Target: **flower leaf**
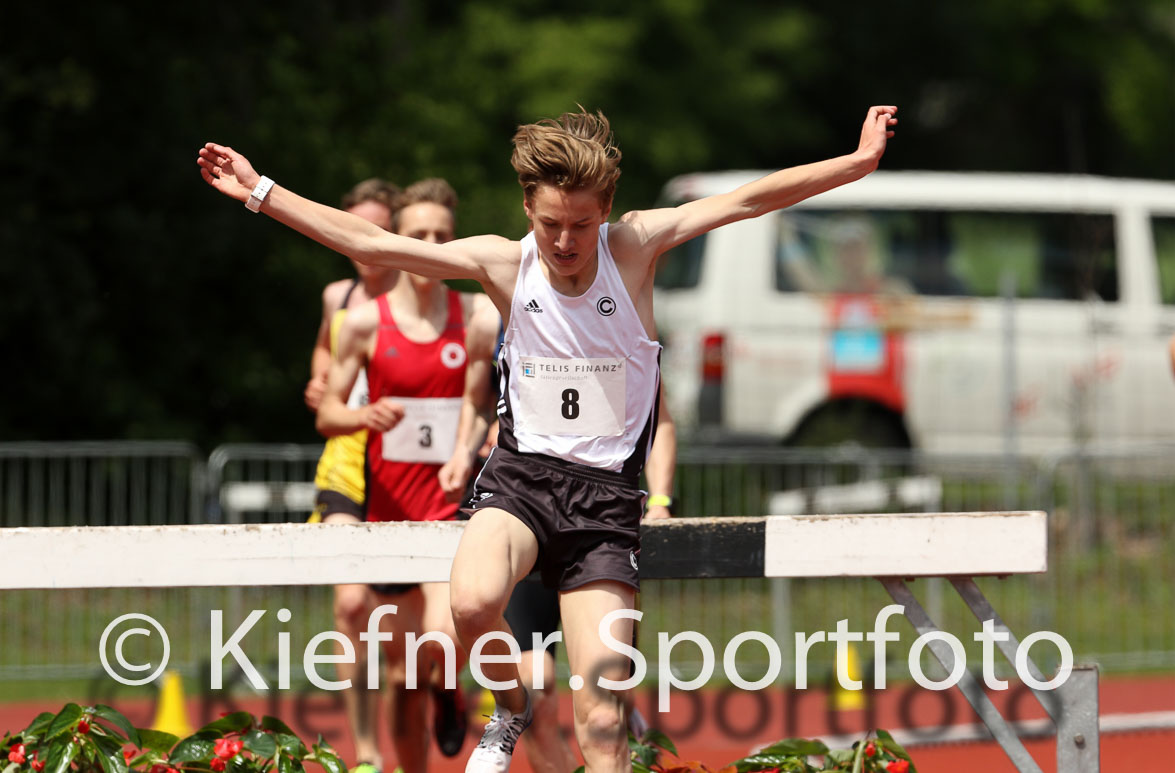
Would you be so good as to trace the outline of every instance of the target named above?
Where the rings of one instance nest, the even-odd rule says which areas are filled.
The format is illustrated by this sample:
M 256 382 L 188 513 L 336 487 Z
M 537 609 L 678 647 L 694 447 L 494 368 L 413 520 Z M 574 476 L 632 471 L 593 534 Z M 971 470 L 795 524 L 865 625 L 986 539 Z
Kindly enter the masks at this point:
M 659 756 L 659 752 L 655 747 L 643 744 L 630 739 L 629 742 L 630 756 L 634 764 L 638 762 L 646 766 L 650 766 L 656 763 Z
M 809 771 L 806 758 L 788 754 L 777 754 L 761 752 L 731 763 L 726 767 L 731 767 L 739 773 L 747 773 L 751 771 L 759 771 L 771 769 L 777 769 L 781 771 Z
M 273 736 L 266 732 L 261 730 L 254 729 L 242 737 L 244 748 L 261 758 L 266 759 L 272 758 L 277 752 L 277 744 Z
M 213 739 L 208 736 L 212 734 L 201 731 L 196 734 L 185 739 L 176 746 L 169 756 L 169 762 L 177 766 L 186 762 L 205 761 L 210 760 L 214 753 L 214 746 Z
M 295 732 L 279 719 L 268 715 L 262 718 L 260 725 L 261 729 L 274 732 L 278 732 L 296 736 Z
M 854 754 L 851 769 L 852 773 L 862 773 L 864 762 L 864 754 L 865 742 L 858 742 L 854 744 Z
M 335 753 L 331 746 L 325 742 L 320 733 L 318 741 L 313 745 L 313 755 L 312 759 L 322 766 L 327 773 L 347 773 L 347 769 L 345 765 Z
M 829 752 L 828 747 L 820 741 L 805 739 L 792 738 L 779 741 L 761 750 L 759 754 L 773 754 L 806 757 L 824 755 Z
M 909 773 L 917 773 L 916 768 L 911 758 L 905 750 L 892 736 L 888 731 L 881 729 L 876 730 L 877 744 L 894 756 L 909 763 Z
M 51 721 L 45 733 L 43 740 L 49 740 L 54 738 L 71 729 L 83 713 L 81 707 L 74 703 L 68 703 Z M 46 763 L 47 768 L 50 766 Z
M 45 761 L 45 767 L 43 773 L 63 773 L 69 769 L 70 765 L 76 758 L 80 750 L 80 745 L 71 739 L 64 743 L 58 743 L 50 746 Z M 77 708 L 79 717 L 81 712 L 79 707 L 74 704 L 70 704 Z
M 138 731 L 122 713 L 106 705 L 98 705 L 91 708 L 90 711 L 93 715 L 108 722 L 122 730 L 125 734 L 126 740 L 138 747 L 142 746 Z
M 26 742 L 30 742 L 40 738 L 46 730 L 54 718 L 54 715 L 50 712 L 43 712 L 37 716 L 21 734 L 21 738 Z M 7 767 L 4 772 L 7 773 Z
M 180 740 L 175 734 L 144 728 L 135 728 L 140 740 L 139 748 L 160 752 L 169 752 Z
M 647 744 L 651 744 L 666 750 L 675 756 L 678 756 L 677 749 L 671 740 L 662 732 L 656 729 L 650 728 L 642 735 L 641 742 Z
M 242 732 L 253 724 L 253 717 L 249 712 L 239 711 L 227 715 L 205 725 L 197 732 L 212 732 L 221 735 L 226 735 L 231 733 Z
M 279 746 L 283 751 L 299 760 L 307 756 L 309 752 L 302 741 L 295 734 L 282 732 L 275 732 L 274 738 Z
M 304 767 L 300 761 L 286 754 L 278 754 L 278 773 L 304 773 Z
M 109 736 L 97 736 L 92 739 L 98 753 L 95 756 L 104 773 L 128 773 L 128 767 L 122 753 L 122 744 L 114 738 Z

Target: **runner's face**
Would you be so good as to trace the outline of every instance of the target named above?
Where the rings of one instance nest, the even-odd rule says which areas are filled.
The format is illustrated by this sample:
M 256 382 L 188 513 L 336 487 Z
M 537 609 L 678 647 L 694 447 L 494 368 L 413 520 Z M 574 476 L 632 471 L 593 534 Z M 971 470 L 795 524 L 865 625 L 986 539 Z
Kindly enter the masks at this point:
M 437 244 L 441 244 L 451 241 L 455 238 L 453 212 L 447 207 L 431 202 L 420 202 L 406 206 L 399 212 L 399 235 L 405 236 Z M 435 284 L 440 281 L 414 275 L 410 276 L 413 284 L 420 288 Z
M 405 206 L 399 214 L 398 234 L 438 244 L 442 244 L 454 239 L 454 219 L 452 211 L 442 205 L 431 202 L 422 202 Z
M 350 207 L 346 211 L 362 218 L 385 230 L 391 230 L 392 213 L 390 209 L 383 204 L 373 200 L 368 200 Z M 374 266 L 365 264 L 352 260 L 352 263 L 363 282 L 368 283 L 376 281 L 397 269 L 381 266 Z
M 530 200 L 524 200 L 524 207 L 532 225 L 541 257 L 550 270 L 562 276 L 573 276 L 594 265 L 600 225 L 607 220 L 611 208 L 601 205 L 598 193 L 584 190 L 567 190 L 546 184 L 538 186 Z

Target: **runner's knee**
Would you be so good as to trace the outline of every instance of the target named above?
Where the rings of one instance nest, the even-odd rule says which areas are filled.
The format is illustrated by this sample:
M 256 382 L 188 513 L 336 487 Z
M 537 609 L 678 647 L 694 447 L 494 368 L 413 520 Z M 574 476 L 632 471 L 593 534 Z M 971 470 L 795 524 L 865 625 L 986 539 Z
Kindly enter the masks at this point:
M 595 704 L 587 709 L 582 728 L 586 731 L 586 737 L 589 743 L 604 745 L 615 743 L 617 739 L 625 737 L 625 719 L 622 705 L 619 701 L 609 700 Z
M 334 602 L 334 613 L 336 620 L 351 628 L 363 622 L 370 605 L 369 596 L 366 586 L 358 585 L 344 585 L 336 587 Z
M 483 589 L 469 588 L 455 591 L 452 598 L 452 609 L 453 621 L 458 633 L 463 635 L 469 632 L 482 633 L 496 627 L 500 620 L 505 607 L 505 599 L 496 598 L 491 594 L 485 593 Z

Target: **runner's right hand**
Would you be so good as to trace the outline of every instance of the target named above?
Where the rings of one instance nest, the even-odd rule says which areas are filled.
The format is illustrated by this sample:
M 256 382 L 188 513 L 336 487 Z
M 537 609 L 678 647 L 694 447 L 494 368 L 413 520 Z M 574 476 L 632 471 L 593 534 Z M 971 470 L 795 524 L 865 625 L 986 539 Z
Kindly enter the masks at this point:
M 462 500 L 472 469 L 468 454 L 464 449 L 458 448 L 448 462 L 443 465 L 438 473 L 439 483 L 447 503 L 458 503 Z
M 379 432 L 386 432 L 394 428 L 405 415 L 404 406 L 391 398 L 385 396 L 361 409 L 363 413 L 364 424 L 368 430 Z
M 313 412 L 317 412 L 325 392 L 327 381 L 325 374 L 320 377 L 316 377 L 309 380 L 304 391 L 304 401 L 308 408 Z

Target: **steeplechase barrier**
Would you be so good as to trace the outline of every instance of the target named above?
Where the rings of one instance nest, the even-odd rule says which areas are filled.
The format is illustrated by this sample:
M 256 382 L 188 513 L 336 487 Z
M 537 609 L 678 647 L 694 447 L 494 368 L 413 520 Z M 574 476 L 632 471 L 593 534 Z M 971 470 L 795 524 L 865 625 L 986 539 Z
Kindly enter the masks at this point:
M 990 621 L 1000 652 L 1040 684 L 1048 681 L 975 583 L 973 577 L 1045 574 L 1048 568 L 1049 529 L 1044 511 L 995 511 L 987 512 L 691 518 L 648 524 L 642 529 L 642 579 L 702 578 L 713 580 L 737 578 L 877 578 L 947 673 L 956 675 L 957 655 L 907 583 L 914 578 L 947 578 L 979 622 Z M 354 582 L 414 582 L 447 580 L 462 523 L 398 523 L 335 525 L 282 523 L 83 527 L 0 528 L 6 558 L 0 588 L 20 589 L 304 586 Z M 1098 669 L 1078 666 L 1051 688 L 1033 691 L 1055 726 L 1058 771 L 1085 773 L 1099 770 Z M 1019 771 L 1040 771 L 1012 727 L 992 704 L 980 682 L 963 664 L 956 685 Z M 166 561 L 132 561 L 131 555 L 166 556 Z

